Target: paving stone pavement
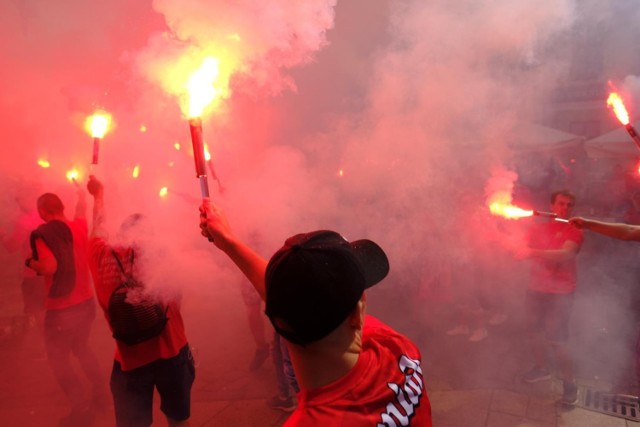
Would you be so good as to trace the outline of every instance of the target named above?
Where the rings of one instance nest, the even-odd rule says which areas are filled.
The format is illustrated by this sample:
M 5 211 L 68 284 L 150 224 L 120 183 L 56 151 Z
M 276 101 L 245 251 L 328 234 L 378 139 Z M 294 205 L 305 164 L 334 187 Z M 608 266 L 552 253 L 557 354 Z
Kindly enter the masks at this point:
M 467 336 L 447 336 L 444 332 L 450 307 L 447 302 L 417 298 L 409 302 L 390 285 L 372 290 L 369 295 L 370 312 L 413 339 L 423 351 L 423 369 L 433 412 L 434 427 L 607 427 L 640 426 L 639 423 L 577 407 L 565 407 L 556 403 L 560 392 L 560 383 L 556 378 L 531 385 L 521 382 L 521 375 L 528 369 L 530 361 L 518 314 L 520 309 L 517 297 L 509 303 L 510 320 L 501 325 L 490 327 L 488 338 L 476 343 L 470 343 Z M 253 349 L 240 292 L 229 286 L 205 287 L 197 293 L 185 295 L 183 306 L 184 319 L 197 362 L 197 375 L 193 390 L 191 425 L 195 427 L 233 426 L 281 426 L 288 414 L 268 408 L 265 401 L 275 393 L 274 372 L 269 360 L 253 374 L 248 369 Z M 16 278 L 5 272 L 0 290 L 0 425 L 15 427 L 56 426 L 69 409 L 52 377 L 44 355 L 41 333 L 37 326 L 22 323 L 20 294 Z M 607 359 L 605 350 L 613 348 L 619 340 L 611 334 L 596 335 L 593 331 L 602 329 L 600 325 L 588 325 L 588 331 L 581 333 L 579 327 L 573 328 L 577 358 L 578 384 L 608 390 L 615 385 L 616 374 L 629 360 Z M 97 316 L 91 342 L 98 354 L 106 378 L 112 363 L 113 343 L 102 317 Z M 114 425 L 112 408 L 108 406 L 95 414 L 94 419 L 83 427 L 105 427 Z M 166 426 L 155 398 L 154 426 Z M 576 310 L 583 310 L 590 302 L 578 300 Z

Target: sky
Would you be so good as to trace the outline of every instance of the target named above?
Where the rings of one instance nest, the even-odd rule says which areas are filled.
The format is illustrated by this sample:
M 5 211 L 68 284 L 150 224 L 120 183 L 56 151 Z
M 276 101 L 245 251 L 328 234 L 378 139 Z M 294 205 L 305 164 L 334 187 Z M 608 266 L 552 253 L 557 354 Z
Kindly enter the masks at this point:
M 214 106 L 202 116 L 203 131 L 218 181 L 208 177 L 212 200 L 226 211 L 233 229 L 267 258 L 290 234 L 317 229 L 335 229 L 350 239 L 369 238 L 379 243 L 389 255 L 392 271 L 389 281 L 399 288 L 429 295 L 430 271 L 437 271 L 443 262 L 454 267 L 472 259 L 484 241 L 501 252 L 504 240 L 518 240 L 521 226 L 486 217 L 485 201 L 495 181 L 517 186 L 515 151 L 507 135 L 522 122 L 539 122 L 559 86 L 582 69 L 611 78 L 633 102 L 640 87 L 631 52 L 638 33 L 628 27 L 639 18 L 632 1 L 556 0 L 487 1 L 405 0 L 214 1 L 179 0 L 87 2 L 83 1 L 7 0 L 0 2 L 0 49 L 4 63 L 0 70 L 0 113 L 2 117 L 0 227 L 10 230 L 20 211 L 16 198 L 33 200 L 44 191 L 59 193 L 72 215 L 77 189 L 65 176 L 68 169 L 78 169 L 81 186 L 91 173 L 105 183 L 109 230 L 114 235 L 123 217 L 141 211 L 155 222 L 158 244 L 171 263 L 153 271 L 153 276 L 197 290 L 212 277 L 222 278 L 217 285 L 233 293 L 237 271 L 198 234 L 199 185 L 195 175 L 188 122 L 181 109 L 183 76 L 207 55 L 219 56 L 222 86 Z M 92 139 L 84 129 L 84 119 L 100 107 L 113 115 L 112 127 L 100 142 L 99 165 L 91 165 Z M 589 56 L 589 43 L 606 46 L 604 62 Z M 528 163 L 528 170 L 545 174 L 543 165 Z M 476 261 L 492 269 L 498 258 Z M 535 198 L 537 210 L 549 207 Z M 49 168 L 38 166 L 38 160 L 47 160 Z M 169 188 L 165 198 L 158 194 L 163 187 Z M 519 263 L 512 274 L 523 273 Z

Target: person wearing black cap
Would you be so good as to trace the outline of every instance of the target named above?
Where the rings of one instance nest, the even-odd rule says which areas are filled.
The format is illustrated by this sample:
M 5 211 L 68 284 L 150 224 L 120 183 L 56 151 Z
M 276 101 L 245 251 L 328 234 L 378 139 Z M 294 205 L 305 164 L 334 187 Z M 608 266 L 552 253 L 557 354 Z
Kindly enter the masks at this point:
M 366 305 L 365 290 L 381 281 L 389 271 L 388 260 L 383 250 L 371 240 L 348 241 L 337 232 L 324 230 L 294 235 L 267 262 L 233 234 L 222 211 L 205 199 L 201 207 L 200 225 L 201 233 L 227 254 L 251 282 L 266 303 L 266 313 L 277 332 L 286 339 L 300 389 L 298 407 L 286 422 L 285 426 L 367 425 L 396 426 L 431 426 L 431 410 L 422 372 L 420 351 L 411 341 L 371 316 L 365 316 Z

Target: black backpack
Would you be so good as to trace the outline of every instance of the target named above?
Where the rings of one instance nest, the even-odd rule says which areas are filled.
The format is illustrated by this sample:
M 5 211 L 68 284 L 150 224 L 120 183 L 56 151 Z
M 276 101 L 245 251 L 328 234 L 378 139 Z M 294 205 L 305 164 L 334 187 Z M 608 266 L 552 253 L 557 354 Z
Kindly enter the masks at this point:
M 160 335 L 164 329 L 168 320 L 166 313 L 168 308 L 147 292 L 143 284 L 136 280 L 131 273 L 127 274 L 116 252 L 111 250 L 125 279 L 111 294 L 108 305 L 108 313 L 114 338 L 128 345 L 134 345 L 151 339 Z M 131 271 L 133 270 L 134 252 L 131 251 Z

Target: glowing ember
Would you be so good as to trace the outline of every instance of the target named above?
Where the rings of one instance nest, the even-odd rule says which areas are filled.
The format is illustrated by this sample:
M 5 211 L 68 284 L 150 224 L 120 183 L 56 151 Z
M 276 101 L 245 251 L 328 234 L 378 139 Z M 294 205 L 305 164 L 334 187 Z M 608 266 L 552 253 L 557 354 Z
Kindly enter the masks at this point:
M 629 115 L 627 111 L 623 101 L 619 94 L 615 92 L 611 92 L 607 100 L 607 105 L 612 108 L 616 116 L 620 122 L 624 125 L 629 124 Z
M 50 164 L 47 160 L 43 159 L 39 159 L 37 162 L 38 165 L 43 168 L 49 168 L 50 166 Z
M 111 115 L 103 111 L 97 111 L 92 115 L 88 117 L 85 122 L 85 129 L 89 132 L 92 137 L 97 138 L 103 138 L 108 130 L 111 123 Z
M 140 131 L 140 132 L 144 133 L 147 132 L 147 126 L 143 125 L 141 125 L 139 129 Z
M 174 143 L 174 147 L 178 152 L 181 148 L 181 144 L 179 142 L 175 142 L 177 143 Z
M 207 144 L 204 144 L 204 155 L 205 159 L 207 162 L 211 160 L 211 155 L 208 148 Z
M 343 169 L 341 169 L 338 171 L 338 175 L 341 177 L 344 176 L 344 172 Z
M 165 198 L 168 194 L 168 187 L 162 187 L 159 192 L 159 196 L 163 198 Z
M 139 174 L 139 165 L 135 165 L 132 172 L 132 177 L 134 178 L 138 178 Z
M 190 76 L 186 84 L 188 95 L 188 105 L 187 116 L 190 118 L 201 117 L 206 107 L 210 105 L 220 92 L 214 87 L 214 83 L 219 74 L 219 59 L 212 57 L 207 57 L 202 62 L 201 66 L 194 72 Z

